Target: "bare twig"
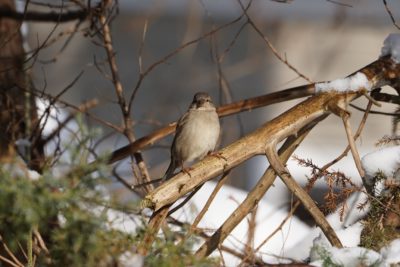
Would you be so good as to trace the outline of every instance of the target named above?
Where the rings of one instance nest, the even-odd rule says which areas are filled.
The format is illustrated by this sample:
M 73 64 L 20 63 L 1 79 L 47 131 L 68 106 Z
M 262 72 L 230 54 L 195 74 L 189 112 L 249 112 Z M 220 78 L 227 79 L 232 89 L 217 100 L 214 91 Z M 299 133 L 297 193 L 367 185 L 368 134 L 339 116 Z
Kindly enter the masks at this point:
M 365 125 L 365 123 L 369 113 L 372 106 L 372 102 L 369 102 L 366 109 L 363 117 L 360 122 L 359 126 L 353 138 L 354 138 L 355 141 L 360 135 Z M 348 145 L 346 148 L 340 155 L 330 162 L 324 165 L 321 169 L 321 173 L 326 170 L 339 161 L 347 155 L 347 154 L 350 150 L 350 146 Z
M 184 206 L 196 193 L 200 190 L 203 185 L 200 185 L 191 192 L 190 193 L 184 200 L 175 207 L 168 212 L 168 216 L 169 216 Z
M 209 197 L 208 197 L 207 201 L 191 225 L 191 229 L 190 231 L 191 233 L 192 229 L 196 228 L 201 220 L 204 216 L 218 192 L 222 187 L 226 181 L 226 180 L 228 177 L 230 172 L 226 172 L 221 178 L 216 185 L 213 191 Z
M 281 222 L 275 230 L 266 238 L 256 247 L 253 253 L 257 253 L 261 248 L 263 246 L 279 231 L 282 229 L 282 228 L 286 223 L 293 215 L 296 210 L 301 203 L 299 200 L 297 200 L 292 207 L 287 215 Z M 247 260 L 247 254 L 246 257 L 241 260 L 244 262 Z
M 346 134 L 352 155 L 358 171 L 362 179 L 365 175 L 365 173 L 362 167 L 360 158 L 354 140 L 349 120 L 350 114 L 348 111 L 340 107 L 337 103 L 331 101 L 328 105 L 329 108 L 333 113 L 342 118 L 344 125 L 346 133 Z
M 193 40 L 189 41 L 185 43 L 168 54 L 161 59 L 155 62 L 139 75 L 139 78 L 136 84 L 130 97 L 129 104 L 129 108 L 131 108 L 136 95 L 143 81 L 148 74 L 155 68 L 164 63 L 169 59 L 174 56 L 187 47 L 199 42 L 199 41 L 209 37 L 220 31 L 225 28 L 232 26 L 243 18 L 244 14 L 241 14 L 240 16 L 233 20 L 214 29 Z
M 6 8 L 0 8 L 0 17 L 8 18 L 20 21 L 26 21 L 49 22 L 67 22 L 75 20 L 84 20 L 90 15 L 90 11 L 86 10 L 82 10 L 63 12 L 62 13 L 58 12 L 37 12 L 31 11 L 22 13 Z
M 257 204 L 250 213 L 249 215 L 248 222 L 247 241 L 245 247 L 245 254 L 248 255 L 248 258 L 250 262 L 255 262 L 255 258 L 254 243 L 256 227 L 257 227 L 256 223 L 256 219 L 258 207 Z
M 330 2 L 334 4 L 346 7 L 354 7 L 352 5 L 340 2 L 333 0 L 327 0 L 327 2 Z
M 400 30 L 400 26 L 397 24 L 395 19 L 390 9 L 387 4 L 387 1 L 385 0 L 383 0 L 383 3 L 387 12 L 388 13 L 393 24 L 396 28 Z
M 24 266 L 16 257 L 13 252 L 12 252 L 4 241 L 2 236 L 0 234 L 0 241 L 3 246 L 3 247 L 6 252 L 10 257 L 13 260 L 8 262 L 14 262 L 14 266 L 22 267 Z M 3 258 L 3 260 L 8 260 L 5 258 Z
M 25 265 L 20 264 L 22 265 L 17 264 L 14 262 L 8 259 L 1 255 L 0 256 L 0 260 L 3 261 L 8 264 L 14 267 L 22 267 Z
M 108 19 L 105 12 L 100 15 L 99 20 L 102 26 L 103 34 L 103 38 L 105 49 L 106 50 L 112 76 L 112 79 L 120 108 L 122 113 L 124 125 L 124 134 L 128 139 L 130 143 L 133 143 L 136 139 L 133 133 L 133 128 L 132 130 L 133 123 L 130 114 L 130 109 L 125 100 L 123 93 L 123 89 L 122 84 L 119 77 L 118 69 L 115 58 L 115 55 L 113 51 L 112 40 L 110 28 Z M 150 181 L 150 176 L 146 165 L 140 152 L 134 152 L 133 155 L 135 159 L 136 163 L 140 170 L 140 174 L 137 178 L 139 182 L 146 182 Z M 154 187 L 150 184 L 146 189 L 150 190 Z
M 142 56 L 145 41 L 148 25 L 148 20 L 145 20 L 144 26 L 143 28 L 142 39 L 140 44 L 138 60 L 139 68 L 139 73 L 142 74 L 143 72 L 143 65 L 142 60 L 143 54 Z
M 275 47 L 272 44 L 269 40 L 262 32 L 251 18 L 248 13 L 247 9 L 242 4 L 241 0 L 237 0 L 247 18 L 248 22 L 253 28 L 260 36 L 271 50 L 276 57 L 283 63 L 289 67 L 289 68 L 302 78 L 309 82 L 310 84 L 314 82 L 313 81 L 298 70 L 291 64 L 290 64 L 286 58 L 282 57 Z
M 65 120 L 60 123 L 56 129 L 42 140 L 43 144 L 45 144 L 47 143 L 59 134 L 61 130 L 63 130 L 66 125 L 73 119 L 75 118 L 78 113 L 83 113 L 99 104 L 97 99 L 93 99 L 81 104 L 78 108 L 79 110 L 76 111 L 70 114 Z

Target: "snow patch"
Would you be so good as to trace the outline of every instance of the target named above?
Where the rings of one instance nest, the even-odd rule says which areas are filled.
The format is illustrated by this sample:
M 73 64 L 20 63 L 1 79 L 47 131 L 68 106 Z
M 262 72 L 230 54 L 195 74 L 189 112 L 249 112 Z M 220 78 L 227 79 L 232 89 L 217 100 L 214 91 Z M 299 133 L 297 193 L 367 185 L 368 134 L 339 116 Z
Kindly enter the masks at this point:
M 400 174 L 398 171 L 400 167 L 400 146 L 395 146 L 391 147 L 387 147 L 367 154 L 361 159 L 363 169 L 365 170 L 365 183 L 372 188 L 375 187 L 375 195 L 380 195 L 385 186 L 384 183 L 386 181 L 376 181 L 375 177 L 377 173 L 381 173 L 389 179 L 393 179 L 392 183 L 393 182 L 400 183 Z
M 380 251 L 381 254 L 385 260 L 388 264 L 399 264 L 400 262 L 400 239 L 395 239 L 387 246 L 382 248 Z
M 361 232 L 364 226 L 359 220 L 367 214 L 368 208 L 361 210 L 357 209 L 358 203 L 364 203 L 368 195 L 358 192 L 354 192 L 347 200 L 345 205 L 350 209 L 347 210 L 343 221 L 340 220 L 340 208 L 333 213 L 327 216 L 327 220 L 335 231 L 342 244 L 347 247 L 355 247 L 359 245 Z M 330 244 L 323 234 L 321 229 L 319 227 L 313 228 L 296 244 L 286 250 L 285 256 L 289 257 L 300 262 L 308 256 L 312 247 L 315 246 L 315 240 L 319 238 L 320 242 Z
M 383 48 L 382 46 L 380 58 L 381 57 L 389 55 L 390 55 L 392 60 L 397 63 L 400 63 L 400 34 L 396 33 L 392 33 L 388 35 L 384 41 Z
M 9 173 L 12 177 L 24 177 L 30 180 L 35 181 L 33 180 L 38 180 L 41 176 L 39 173 L 33 170 L 30 170 L 26 164 L 26 163 L 19 155 L 9 162 L 2 163 L 0 166 L 0 169 L 5 172 Z
M 395 239 L 387 246 L 381 249 L 380 254 L 372 250 L 360 247 L 339 248 L 333 247 L 329 244 L 325 237 L 322 236 L 322 235 L 313 240 L 313 246 L 310 252 L 310 258 L 311 262 L 310 265 L 315 266 L 335 266 L 337 265 L 345 267 L 362 266 L 373 266 L 382 267 L 397 266 L 400 262 L 400 239 Z
M 357 73 L 353 75 L 346 78 L 341 79 L 337 79 L 329 82 L 324 82 L 315 84 L 315 89 L 316 93 L 326 92 L 330 91 L 343 92 L 353 92 L 357 91 L 361 89 L 365 89 L 369 91 L 371 89 L 371 85 L 366 75 L 360 72 L 357 72 Z
M 385 264 L 381 264 L 384 262 L 381 255 L 375 251 L 360 247 L 344 248 L 338 249 L 340 248 L 333 247 L 328 243 L 320 236 L 314 240 L 314 245 L 311 250 L 310 255 L 311 262 L 310 265 L 318 267 L 329 266 L 341 266 L 345 267 L 364 266 L 386 266 Z

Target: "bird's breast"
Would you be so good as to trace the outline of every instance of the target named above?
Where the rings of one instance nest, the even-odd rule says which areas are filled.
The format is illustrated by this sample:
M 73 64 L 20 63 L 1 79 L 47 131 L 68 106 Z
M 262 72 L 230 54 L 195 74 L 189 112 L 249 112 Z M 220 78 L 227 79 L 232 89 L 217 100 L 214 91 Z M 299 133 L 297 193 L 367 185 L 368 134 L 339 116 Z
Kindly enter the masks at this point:
M 177 133 L 176 140 L 176 144 L 182 144 L 175 147 L 178 156 L 180 155 L 182 161 L 187 162 L 195 160 L 204 157 L 209 152 L 214 150 L 218 140 L 220 131 L 220 126 L 218 116 L 215 111 L 194 111 L 196 110 L 190 112 L 183 122 L 179 133 Z

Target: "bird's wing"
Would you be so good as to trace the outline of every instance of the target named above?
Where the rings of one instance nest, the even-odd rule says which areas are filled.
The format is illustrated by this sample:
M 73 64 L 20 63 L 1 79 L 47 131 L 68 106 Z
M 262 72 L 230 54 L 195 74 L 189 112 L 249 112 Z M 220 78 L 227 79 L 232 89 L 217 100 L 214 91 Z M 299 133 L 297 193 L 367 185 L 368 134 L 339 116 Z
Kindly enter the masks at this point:
M 163 177 L 163 180 L 167 180 L 173 176 L 175 170 L 178 166 L 177 165 L 177 160 L 174 155 L 175 154 L 173 150 L 174 149 L 177 136 L 179 136 L 185 123 L 187 122 L 189 116 L 189 112 L 185 112 L 178 121 L 177 124 L 175 135 L 172 143 L 170 152 L 171 156 L 171 158 L 169 166 L 166 172 Z

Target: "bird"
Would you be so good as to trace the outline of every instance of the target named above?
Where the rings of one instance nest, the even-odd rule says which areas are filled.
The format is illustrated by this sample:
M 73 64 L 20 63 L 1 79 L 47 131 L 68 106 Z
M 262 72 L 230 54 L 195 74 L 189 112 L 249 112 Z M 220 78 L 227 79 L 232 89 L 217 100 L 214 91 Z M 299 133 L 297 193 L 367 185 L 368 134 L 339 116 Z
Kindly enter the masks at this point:
M 220 134 L 220 125 L 219 118 L 211 98 L 207 92 L 199 92 L 194 95 L 193 101 L 187 110 L 178 121 L 176 129 L 176 133 L 170 149 L 171 157 L 169 166 L 162 179 L 164 181 L 169 179 L 174 175 L 174 171 L 180 166 L 184 172 L 186 170 L 182 164 L 204 158 L 208 154 L 214 151 L 218 142 Z

